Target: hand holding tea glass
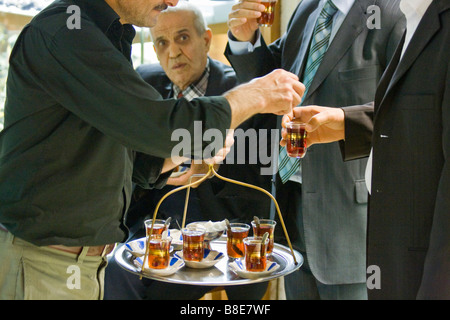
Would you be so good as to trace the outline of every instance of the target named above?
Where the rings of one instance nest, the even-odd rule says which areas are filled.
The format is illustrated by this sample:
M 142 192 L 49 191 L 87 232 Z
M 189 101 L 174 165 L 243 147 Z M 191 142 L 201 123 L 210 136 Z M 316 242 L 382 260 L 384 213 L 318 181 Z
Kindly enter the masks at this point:
M 288 133 L 287 124 L 292 121 L 305 123 L 305 130 L 307 133 L 307 147 L 319 143 L 326 143 L 333 142 L 345 139 L 345 117 L 343 109 L 339 108 L 315 106 L 294 107 L 292 112 L 283 116 L 282 123 L 282 139 L 279 144 L 282 146 L 287 146 L 288 142 Z
M 249 41 L 254 43 L 256 40 L 255 36 L 256 32 L 260 26 L 271 26 L 274 19 L 276 0 L 242 0 L 234 5 L 228 17 L 228 27 L 235 38 L 240 41 Z

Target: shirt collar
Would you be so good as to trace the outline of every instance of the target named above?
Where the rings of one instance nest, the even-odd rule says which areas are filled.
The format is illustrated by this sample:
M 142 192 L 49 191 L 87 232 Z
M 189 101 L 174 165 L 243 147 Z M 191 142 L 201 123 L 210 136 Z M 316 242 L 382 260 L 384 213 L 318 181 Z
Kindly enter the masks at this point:
M 400 8 L 401 10 L 404 14 L 407 19 L 411 17 L 416 16 L 422 18 L 429 6 L 433 1 L 434 0 L 401 0 L 400 4 Z
M 114 23 L 119 21 L 120 17 L 106 2 L 105 0 L 75 0 L 74 2 L 81 8 L 81 12 L 89 16 L 94 22 L 102 31 L 102 32 L 107 33 L 108 30 Z
M 80 8 L 81 12 L 87 15 L 97 26 L 110 40 L 125 56 L 129 61 L 131 58 L 131 45 L 136 33 L 134 27 L 130 24 L 126 24 L 122 25 L 120 22 L 120 16 L 107 4 L 105 0 L 73 0 Z
M 208 83 L 208 80 L 210 72 L 210 68 L 209 59 L 207 59 L 207 64 L 203 73 L 201 77 L 194 83 L 190 85 L 184 90 L 182 91 L 183 96 L 189 101 L 195 98 L 197 98 L 205 95 Z M 173 83 L 173 87 L 174 97 L 177 98 L 179 93 L 181 92 L 180 88 L 174 84 Z
M 105 0 L 75 0 L 74 2 L 79 6 L 82 12 L 89 16 L 92 20 L 100 29 L 103 33 L 107 34 L 111 32 L 111 28 L 119 28 L 123 26 L 123 35 L 128 42 L 132 41 L 135 36 L 135 30 L 133 26 L 129 24 L 122 25 L 119 20 L 120 20 L 120 16 L 107 4 Z
M 346 16 L 355 2 L 355 0 L 333 0 L 334 5 L 338 8 L 339 12 L 340 12 L 345 16 Z M 325 0 L 324 3 L 325 5 Z

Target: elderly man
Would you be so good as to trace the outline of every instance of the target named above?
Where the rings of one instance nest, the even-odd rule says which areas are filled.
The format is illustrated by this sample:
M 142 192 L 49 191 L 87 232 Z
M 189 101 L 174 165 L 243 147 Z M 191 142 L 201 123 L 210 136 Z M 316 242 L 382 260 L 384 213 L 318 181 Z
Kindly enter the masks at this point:
M 208 57 L 209 49 L 213 33 L 206 25 L 202 14 L 197 7 L 187 2 L 181 2 L 175 7 L 169 8 L 160 15 L 157 25 L 151 29 L 155 50 L 160 63 L 139 66 L 137 70 L 144 80 L 156 88 L 164 98 L 176 97 L 183 94 L 188 100 L 205 95 L 210 96 L 221 94 L 235 86 L 237 82 L 235 74 L 232 68 Z M 269 212 L 271 199 L 261 199 L 260 194 L 233 184 L 224 184 L 219 178 L 213 178 L 204 182 L 198 187 L 190 191 L 187 221 L 217 221 L 227 218 L 231 221 L 250 222 L 255 212 L 262 211 Z M 145 279 L 141 280 L 136 276 L 121 269 L 112 257 L 106 270 L 105 291 L 105 299 L 198 299 L 211 289 L 210 287 L 186 286 L 174 285 Z M 127 217 L 127 223 L 131 231 L 131 240 L 145 236 L 143 220 L 153 216 L 156 205 L 165 194 L 176 187 L 172 185 L 159 189 L 147 190 L 137 187 Z M 256 171 L 258 165 L 221 164 L 219 172 L 227 176 L 232 175 L 235 179 L 248 181 L 249 171 L 253 172 L 252 182 L 268 189 L 270 188 L 270 176 L 260 176 Z M 185 200 L 185 191 L 172 195 L 160 205 L 157 217 L 165 219 L 169 217 L 181 223 Z M 264 295 L 267 283 L 238 287 L 227 287 L 228 299 L 259 299 Z M 203 173 L 205 166 L 193 162 L 189 171 L 178 178 L 170 178 L 168 184 L 184 184 L 193 173 Z M 261 128 L 265 121 L 264 116 L 260 117 L 254 116 L 239 128 Z M 251 216 L 244 214 L 252 212 Z
M 160 174 L 176 166 L 182 160 L 170 158 L 177 141 L 171 141 L 171 134 L 175 128 L 185 128 L 193 137 L 195 121 L 202 121 L 202 130 L 213 128 L 225 135 L 227 129 L 234 128 L 256 113 L 286 113 L 300 100 L 305 88 L 294 74 L 279 70 L 268 76 L 233 89 L 222 96 L 197 98 L 191 101 L 184 99 L 164 99 L 135 72 L 130 62 L 131 43 L 136 31 L 131 24 L 150 27 L 154 26 L 161 11 L 177 4 L 179 0 L 58 0 L 38 14 L 22 31 L 11 54 L 7 88 L 4 129 L 0 135 L 0 258 L 3 264 L 0 273 L 0 298 L 7 299 L 97 299 L 102 297 L 105 255 L 116 242 L 124 241 L 129 234 L 123 220 L 131 199 L 132 181 L 148 187 L 163 185 L 168 174 Z M 193 144 L 187 157 L 201 157 L 207 144 Z M 68 21 L 74 7 L 80 22 L 74 27 Z

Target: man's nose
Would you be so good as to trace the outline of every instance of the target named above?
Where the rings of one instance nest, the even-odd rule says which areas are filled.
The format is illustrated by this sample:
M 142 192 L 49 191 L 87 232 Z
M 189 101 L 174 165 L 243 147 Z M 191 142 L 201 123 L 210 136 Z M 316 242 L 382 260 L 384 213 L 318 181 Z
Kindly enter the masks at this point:
M 169 57 L 174 58 L 178 57 L 181 53 L 180 47 L 175 43 L 172 42 L 169 46 Z
M 164 2 L 169 6 L 176 6 L 178 4 L 179 0 L 165 0 Z

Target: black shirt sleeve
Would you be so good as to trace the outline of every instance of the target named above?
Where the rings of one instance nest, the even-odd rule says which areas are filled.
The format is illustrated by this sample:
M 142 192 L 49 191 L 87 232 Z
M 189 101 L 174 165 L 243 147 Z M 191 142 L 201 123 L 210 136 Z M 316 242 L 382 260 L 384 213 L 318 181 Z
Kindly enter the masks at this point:
M 129 62 L 90 21 L 83 22 L 81 30 L 64 28 L 54 31 L 31 26 L 22 35 L 20 40 L 26 45 L 13 54 L 23 56 L 13 61 L 23 63 L 20 67 L 23 73 L 47 92 L 50 98 L 46 101 L 41 101 L 35 108 L 44 108 L 49 105 L 57 103 L 106 135 L 113 137 L 124 145 L 137 151 L 164 158 L 170 157 L 170 152 L 177 142 L 171 140 L 171 133 L 178 128 L 184 128 L 194 133 L 194 120 L 203 120 L 203 129 L 216 128 L 222 131 L 224 135 L 231 121 L 231 112 L 226 99 L 222 97 L 208 97 L 196 99 L 191 102 L 184 100 L 163 100 L 157 91 L 142 80 L 132 67 Z M 194 153 L 200 154 L 201 150 L 193 150 Z

